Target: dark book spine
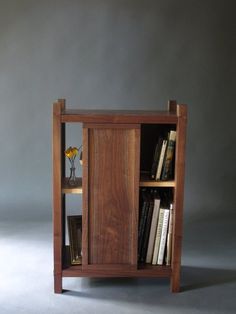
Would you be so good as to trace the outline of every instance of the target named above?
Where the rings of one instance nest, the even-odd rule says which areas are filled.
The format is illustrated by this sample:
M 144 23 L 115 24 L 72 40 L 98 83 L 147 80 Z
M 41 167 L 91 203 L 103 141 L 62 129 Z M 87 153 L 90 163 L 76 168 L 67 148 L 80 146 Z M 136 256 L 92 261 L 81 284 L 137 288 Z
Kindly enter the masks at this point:
M 138 258 L 139 258 L 141 254 L 142 242 L 143 232 L 145 224 L 145 217 L 148 206 L 148 201 L 146 197 L 145 190 L 143 190 L 142 193 L 142 200 L 139 220 L 138 238 Z
M 162 138 L 159 138 L 155 148 L 155 154 L 154 152 L 153 162 L 151 170 L 151 179 L 155 179 L 156 173 L 157 168 L 160 155 L 162 144 Z
M 170 138 L 167 145 L 166 153 L 164 162 L 163 169 L 161 177 L 161 180 L 168 180 L 173 178 L 173 166 L 174 158 L 175 144 L 175 140 L 173 140 Z
M 146 261 L 146 257 L 148 245 L 149 235 L 150 235 L 150 231 L 152 216 L 153 212 L 154 204 L 153 200 L 149 202 L 149 206 L 147 216 L 145 228 L 143 237 L 143 241 L 141 253 L 140 258 L 140 262 L 143 263 Z

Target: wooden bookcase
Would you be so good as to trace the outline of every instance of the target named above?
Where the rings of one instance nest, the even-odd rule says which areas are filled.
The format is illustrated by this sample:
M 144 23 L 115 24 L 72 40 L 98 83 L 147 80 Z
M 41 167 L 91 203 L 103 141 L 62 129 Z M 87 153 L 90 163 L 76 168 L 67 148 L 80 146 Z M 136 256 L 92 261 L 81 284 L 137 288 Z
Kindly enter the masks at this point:
M 62 277 L 169 277 L 171 282 L 171 292 L 178 292 L 180 288 L 180 277 L 184 186 L 185 146 L 187 115 L 187 105 L 177 105 L 175 101 L 169 101 L 167 111 L 74 110 L 65 108 L 65 100 L 59 100 L 53 104 L 53 216 L 54 238 L 54 287 L 55 293 L 62 293 Z M 173 189 L 173 219 L 172 258 L 170 266 L 159 266 L 147 264 L 141 265 L 137 262 L 138 236 L 139 192 L 141 187 L 148 187 L 169 188 Z M 148 159 L 144 154 L 152 154 L 148 150 L 157 134 L 152 133 L 171 126 L 175 128 L 177 133 L 176 144 L 174 181 L 153 181 L 140 174 L 140 168 Z M 67 193 L 81 194 L 82 200 L 82 265 L 71 265 L 68 252 L 68 247 L 65 242 L 66 218 L 65 198 Z M 71 188 L 65 184 L 65 131 L 66 123 L 82 123 L 83 131 L 83 173 L 78 186 Z

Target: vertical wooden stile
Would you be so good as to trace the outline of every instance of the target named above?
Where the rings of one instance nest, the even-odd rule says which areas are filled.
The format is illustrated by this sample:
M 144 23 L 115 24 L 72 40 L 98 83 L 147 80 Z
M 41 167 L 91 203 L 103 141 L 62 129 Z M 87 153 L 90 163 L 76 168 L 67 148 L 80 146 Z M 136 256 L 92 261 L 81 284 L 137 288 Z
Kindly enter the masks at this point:
M 135 162 L 134 182 L 135 192 L 133 195 L 134 198 L 133 203 L 135 207 L 135 208 L 132 214 L 133 214 L 132 221 L 132 229 L 131 244 L 132 242 L 131 251 L 131 264 L 133 265 L 137 265 L 137 261 L 138 257 L 137 255 L 138 249 L 138 225 L 139 205 L 139 188 L 140 168 L 140 141 L 141 133 L 140 124 L 139 127 L 134 130 L 135 134 L 135 140 L 134 155 L 133 159 Z
M 82 267 L 86 267 L 88 264 L 88 210 L 89 206 L 88 201 L 88 147 L 89 143 L 88 142 L 89 138 L 88 135 L 89 129 L 87 128 L 83 125 L 83 141 L 82 139 L 83 147 L 83 170 L 82 188 L 83 192 L 82 201 L 83 208 L 82 209 L 82 257 L 83 255 L 82 262 Z
M 63 221 L 64 201 L 62 200 L 61 189 L 61 179 L 63 170 L 62 169 L 62 163 L 60 158 L 62 149 L 62 136 L 61 117 L 61 113 L 65 106 L 65 100 L 58 100 L 53 106 L 53 221 L 54 243 L 54 289 L 55 293 L 62 293 L 62 273 L 63 251 Z
M 172 269 L 171 282 L 171 292 L 179 292 L 180 288 L 180 279 L 181 257 L 182 239 L 183 217 L 183 210 L 184 188 L 184 183 L 185 161 L 185 148 L 186 136 L 187 114 L 187 105 L 177 105 L 177 114 L 178 118 L 177 127 L 176 150 L 175 165 L 175 179 L 176 183 L 174 195 L 174 201 L 173 224 L 173 236 L 172 240 L 173 244 L 172 251 L 172 260 L 171 265 Z

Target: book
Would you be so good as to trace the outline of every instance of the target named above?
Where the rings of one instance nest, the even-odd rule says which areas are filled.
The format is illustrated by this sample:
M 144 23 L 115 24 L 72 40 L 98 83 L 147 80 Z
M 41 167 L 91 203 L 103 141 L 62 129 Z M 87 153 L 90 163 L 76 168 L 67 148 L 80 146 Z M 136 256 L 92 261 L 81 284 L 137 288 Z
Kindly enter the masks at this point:
M 168 180 L 173 178 L 173 172 L 174 154 L 176 138 L 176 131 L 172 131 L 174 130 L 170 131 L 168 138 L 168 142 L 166 150 L 166 152 L 163 163 L 163 168 L 161 176 L 161 180 Z
M 153 254 L 154 244 L 157 227 L 158 219 L 160 204 L 160 199 L 156 198 L 155 200 L 154 198 L 154 206 L 152 215 L 152 219 L 151 224 L 149 236 L 147 253 L 146 258 L 146 263 L 151 263 Z
M 155 179 L 158 180 L 160 180 L 163 164 L 164 159 L 165 155 L 165 153 L 167 145 L 167 140 L 163 140 L 161 150 L 159 159 L 157 168 L 156 175 Z
M 141 208 L 139 218 L 138 238 L 138 260 L 140 261 L 142 249 L 143 236 L 145 228 L 145 226 L 147 215 L 149 205 L 147 196 L 147 192 L 146 189 L 142 189 L 141 192 Z
M 74 265 L 82 264 L 82 251 L 81 253 L 82 245 L 82 216 L 80 215 L 74 215 L 72 216 L 67 216 L 68 229 L 69 241 L 70 248 L 71 264 Z
M 143 236 L 142 246 L 140 260 L 141 263 L 144 263 L 146 259 L 148 244 L 149 237 L 151 224 L 153 211 L 154 205 L 153 199 L 150 199 L 148 203 L 149 203 L 147 214 L 146 222 L 144 231 Z M 153 195 L 148 196 L 151 198 L 152 196 Z
M 168 229 L 167 239 L 166 250 L 166 260 L 165 258 L 166 265 L 170 265 L 171 263 L 172 246 L 172 239 L 173 217 L 173 206 L 171 203 L 170 208 L 169 222 Z
M 166 245 L 167 233 L 169 217 L 170 210 L 168 209 L 164 209 L 163 220 L 162 228 L 161 233 L 159 248 L 158 253 L 157 264 L 159 265 L 163 265 L 164 255 Z
M 155 148 L 155 152 L 154 153 L 152 166 L 151 171 L 151 176 L 150 174 L 151 179 L 155 179 L 158 163 L 161 151 L 162 145 L 163 140 L 162 137 L 159 137 L 158 141 Z
M 157 260 L 158 256 L 159 246 L 161 237 L 162 229 L 164 214 L 164 208 L 160 208 L 159 212 L 157 228 L 156 233 L 154 247 L 152 260 L 152 264 L 155 265 L 157 264 Z

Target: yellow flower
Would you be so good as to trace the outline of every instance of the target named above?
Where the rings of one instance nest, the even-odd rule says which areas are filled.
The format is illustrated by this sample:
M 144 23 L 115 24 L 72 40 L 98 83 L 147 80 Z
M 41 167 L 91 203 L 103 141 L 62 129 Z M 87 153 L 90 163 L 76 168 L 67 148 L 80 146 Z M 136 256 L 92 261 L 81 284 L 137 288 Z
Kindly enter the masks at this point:
M 71 150 L 71 151 L 73 155 L 73 157 L 77 155 L 78 154 L 78 150 L 77 147 L 73 147 Z
M 78 150 L 77 147 L 71 147 L 71 146 L 65 151 L 65 155 L 70 159 L 74 157 L 78 154 Z
M 72 158 L 73 156 L 72 147 L 70 147 L 65 151 L 65 155 L 69 158 Z

